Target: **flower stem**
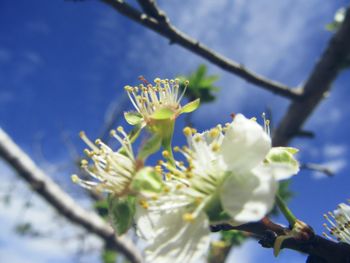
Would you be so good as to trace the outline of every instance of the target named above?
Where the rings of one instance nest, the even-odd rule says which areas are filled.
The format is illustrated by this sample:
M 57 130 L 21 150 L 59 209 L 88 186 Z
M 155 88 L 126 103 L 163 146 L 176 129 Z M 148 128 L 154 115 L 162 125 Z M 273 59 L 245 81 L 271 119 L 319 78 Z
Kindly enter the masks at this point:
M 276 201 L 277 205 L 287 220 L 288 220 L 290 227 L 293 227 L 297 220 L 297 218 L 295 216 L 288 207 L 286 203 L 284 201 L 280 196 L 278 193 L 276 196 Z

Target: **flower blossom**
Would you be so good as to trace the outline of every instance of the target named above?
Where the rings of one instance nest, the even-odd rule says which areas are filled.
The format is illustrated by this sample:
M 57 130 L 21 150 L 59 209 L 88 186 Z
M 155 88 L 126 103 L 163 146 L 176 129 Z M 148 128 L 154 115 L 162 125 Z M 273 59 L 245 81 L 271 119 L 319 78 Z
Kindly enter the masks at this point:
M 170 162 L 160 162 L 169 172 L 164 175 L 175 190 L 168 194 L 178 197 L 179 205 L 176 204 L 176 199 L 166 208 L 166 204 L 161 208 L 151 204 L 150 211 L 139 210 L 136 214 L 139 231 L 148 241 L 149 245 L 146 251 L 146 259 L 150 262 L 167 262 L 166 260 L 174 262 L 194 262 L 204 257 L 209 245 L 209 224 L 226 222 L 233 225 L 237 225 L 260 220 L 272 209 L 276 192 L 278 188 L 278 180 L 286 179 L 298 172 L 299 166 L 293 155 L 297 150 L 293 148 L 271 147 L 271 140 L 268 134 L 268 121 L 265 121 L 265 130 L 255 120 L 247 119 L 239 113 L 231 123 L 224 127 L 218 126 L 206 132 L 198 133 L 190 128 L 185 128 L 184 133 L 188 142 L 188 146 L 181 149 L 176 146 L 174 150 L 182 153 L 189 165 L 176 161 L 175 166 Z M 161 195 L 159 199 L 168 198 Z
M 94 143 L 88 138 L 84 132 L 79 133 L 82 140 L 91 148 L 84 150 L 85 154 L 91 159 L 92 165 L 89 166 L 88 160 L 83 159 L 81 162 L 81 167 L 93 178 L 97 181 L 90 181 L 81 179 L 76 175 L 72 175 L 73 182 L 77 183 L 81 186 L 90 190 L 94 190 L 100 192 L 112 193 L 117 196 L 121 196 L 125 195 L 130 191 L 129 187 L 136 171 L 136 163 L 131 145 L 127 135 L 121 126 L 117 130 L 121 135 L 120 137 L 115 130 L 111 130 L 111 135 L 118 140 L 121 145 L 120 151 L 114 151 L 108 146 L 98 139 Z
M 156 78 L 154 81 L 155 85 L 147 83 L 146 86 L 142 84 L 134 87 L 130 86 L 125 86 L 125 89 L 130 99 L 130 100 L 137 112 L 129 112 L 125 113 L 125 117 L 128 123 L 133 125 L 143 123 L 142 126 L 148 125 L 152 127 L 154 121 L 159 120 L 166 120 L 168 119 L 174 121 L 179 114 L 195 110 L 199 105 L 199 100 L 193 101 L 182 107 L 180 103 L 185 93 L 189 81 L 185 81 L 185 88 L 181 93 L 180 88 L 179 79 L 172 80 Z
M 329 231 L 329 233 L 337 239 L 337 241 L 345 242 L 349 244 L 350 244 L 350 206 L 344 203 L 340 203 L 342 204 L 339 204 L 337 209 L 332 212 L 334 213 L 330 212 L 329 213 L 324 215 L 325 219 L 328 221 L 328 225 L 324 223 L 324 227 Z M 329 237 L 326 233 L 323 233 L 327 238 L 331 239 L 333 238 Z

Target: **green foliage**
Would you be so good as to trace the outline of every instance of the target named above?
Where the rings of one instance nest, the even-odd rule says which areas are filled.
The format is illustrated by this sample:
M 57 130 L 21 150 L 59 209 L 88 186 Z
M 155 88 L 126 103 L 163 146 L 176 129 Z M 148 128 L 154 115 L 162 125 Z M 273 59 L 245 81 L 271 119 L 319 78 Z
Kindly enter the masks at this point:
M 182 113 L 188 113 L 192 112 L 198 108 L 200 104 L 200 99 L 195 99 L 197 100 L 192 101 L 189 103 L 182 107 L 181 112 Z
M 108 198 L 108 201 L 109 213 L 111 217 L 113 226 L 119 236 L 127 232 L 127 230 L 131 227 L 134 214 L 135 214 L 135 208 L 136 198 L 133 196 L 118 197 L 110 195 Z
M 143 118 L 141 114 L 137 112 L 125 112 L 124 115 L 126 121 L 131 125 L 135 125 L 140 124 L 143 120 Z
M 247 236 L 242 231 L 236 230 L 231 230 L 227 231 L 221 231 L 221 240 L 232 246 L 238 246 L 240 245 L 246 240 Z
M 184 89 L 185 83 L 184 85 L 185 79 L 189 81 L 185 95 L 190 101 L 199 98 L 202 103 L 206 103 L 211 102 L 215 100 L 215 95 L 213 95 L 213 92 L 216 92 L 220 89 L 213 84 L 220 78 L 216 75 L 207 76 L 207 67 L 203 64 L 198 67 L 199 68 L 188 76 L 179 76 L 180 82 L 180 88 Z
M 117 259 L 117 253 L 115 251 L 107 249 L 104 249 L 102 252 L 101 258 L 102 256 L 102 262 L 105 263 L 115 263 Z

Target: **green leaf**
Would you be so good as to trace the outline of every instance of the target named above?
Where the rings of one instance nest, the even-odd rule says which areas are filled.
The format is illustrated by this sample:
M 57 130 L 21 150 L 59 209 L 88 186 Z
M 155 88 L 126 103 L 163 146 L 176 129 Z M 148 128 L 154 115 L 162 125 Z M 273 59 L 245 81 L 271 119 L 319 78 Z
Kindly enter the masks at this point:
M 151 138 L 146 141 L 140 150 L 138 154 L 138 159 L 142 159 L 143 160 L 147 158 L 150 155 L 156 152 L 160 149 L 161 145 L 162 137 L 157 134 L 154 134 Z
M 227 231 L 221 231 L 221 240 L 222 240 L 231 245 L 238 246 L 240 245 L 246 240 L 247 236 L 242 231 L 236 230 L 229 230 Z
M 198 69 L 188 76 L 179 76 L 180 82 L 180 88 L 183 90 L 185 86 L 184 81 L 189 79 L 189 84 L 186 91 L 185 96 L 191 101 L 198 98 L 200 99 L 202 103 L 206 103 L 215 100 L 215 96 L 211 93 L 218 91 L 218 87 L 214 87 L 214 82 L 218 80 L 219 77 L 216 75 L 207 75 L 207 67 L 203 64 L 198 67 Z
M 159 109 L 152 114 L 151 118 L 155 120 L 162 120 L 169 119 L 174 116 L 174 111 L 168 108 L 163 108 Z
M 192 112 L 198 108 L 200 104 L 200 99 L 197 99 L 189 103 L 182 107 L 180 114 L 184 113 L 188 113 Z
M 125 112 L 124 115 L 126 121 L 131 125 L 135 125 L 140 124 L 143 120 L 143 118 L 141 114 L 137 112 Z
M 115 251 L 108 249 L 104 249 L 102 252 L 102 259 L 103 263 L 115 263 L 117 259 L 117 253 Z
M 137 192 L 160 193 L 163 189 L 163 182 L 161 176 L 157 173 L 156 173 L 154 169 L 150 167 L 145 167 L 137 172 L 137 173 L 133 179 L 131 185 L 131 189 Z
M 109 211 L 110 215 L 111 215 L 113 226 L 118 235 L 121 235 L 127 232 L 127 230 L 131 227 L 134 214 L 135 214 L 135 209 L 136 197 L 132 196 L 120 197 L 118 197 L 111 195 L 108 197 Z

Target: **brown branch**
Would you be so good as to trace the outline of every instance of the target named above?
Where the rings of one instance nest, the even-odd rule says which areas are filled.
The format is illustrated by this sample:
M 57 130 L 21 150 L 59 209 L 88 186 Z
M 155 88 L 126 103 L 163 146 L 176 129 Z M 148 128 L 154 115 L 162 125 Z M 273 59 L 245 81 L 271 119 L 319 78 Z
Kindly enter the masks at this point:
M 343 243 L 337 243 L 314 234 L 308 232 L 304 239 L 290 238 L 283 242 L 282 247 L 283 248 L 294 250 L 307 254 L 311 257 L 316 258 L 323 261 L 318 261 L 316 262 L 333 263 L 339 263 L 350 262 L 350 245 Z M 250 223 L 235 227 L 225 224 L 211 226 L 211 230 L 214 232 L 231 230 L 232 229 L 244 231 L 248 232 L 256 236 L 261 238 L 260 243 L 263 247 L 272 248 L 276 237 L 280 235 L 286 234 L 291 230 L 280 225 L 274 223 L 266 217 L 261 221 L 254 223 Z
M 107 243 L 106 244 L 109 248 L 118 250 L 127 257 L 130 261 L 135 263 L 142 262 L 141 256 L 136 248 L 129 240 L 124 237 L 116 237 L 113 229 L 96 214 L 85 210 L 81 207 L 41 170 L 36 165 L 11 139 L 0 127 L 0 157 L 4 159 L 18 174 L 23 179 L 32 187 L 32 189 L 45 199 L 49 204 L 55 208 L 58 213 L 70 221 L 82 227 L 90 233 L 94 233 Z
M 279 95 L 295 100 L 301 97 L 300 90 L 292 89 L 287 86 L 259 75 L 245 68 L 245 66 L 241 64 L 229 59 L 210 49 L 201 43 L 182 32 L 167 21 L 169 21 L 164 12 L 159 10 L 153 1 L 149 0 L 139 1 L 144 9 L 147 1 L 148 6 L 152 5 L 152 13 L 157 12 L 164 17 L 165 22 L 154 17 L 141 12 L 135 8 L 129 5 L 122 0 L 100 0 L 116 10 L 120 13 L 142 25 L 156 32 L 166 38 L 170 40 L 170 43 L 175 43 L 204 58 L 223 69 L 238 76 L 251 83 Z
M 292 102 L 287 112 L 279 125 L 275 131 L 273 138 L 274 145 L 279 146 L 287 145 L 292 138 L 299 133 L 305 122 L 319 104 L 329 92 L 332 87 L 332 82 L 339 74 L 345 61 L 350 54 L 350 8 L 347 8 L 346 17 L 342 25 L 332 38 L 306 82 L 304 86 L 303 98 L 300 100 Z

